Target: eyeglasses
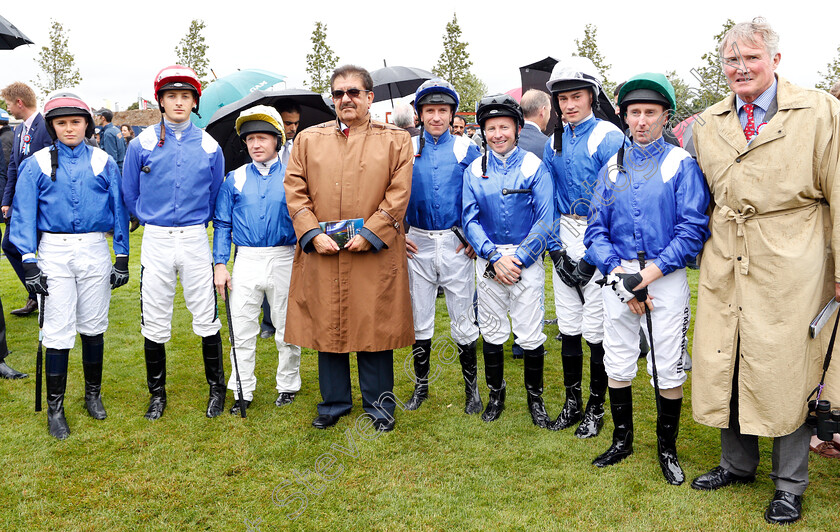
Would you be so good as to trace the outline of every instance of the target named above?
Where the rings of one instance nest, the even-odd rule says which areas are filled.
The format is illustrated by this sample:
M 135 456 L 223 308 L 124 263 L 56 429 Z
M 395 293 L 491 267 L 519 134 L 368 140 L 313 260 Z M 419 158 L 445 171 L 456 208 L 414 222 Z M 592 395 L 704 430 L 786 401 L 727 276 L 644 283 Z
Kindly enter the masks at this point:
M 331 92 L 332 96 L 334 100 L 339 100 L 343 98 L 345 94 L 354 99 L 359 97 L 363 93 L 372 92 L 367 90 L 354 88 L 345 91 L 343 90 L 335 90 Z

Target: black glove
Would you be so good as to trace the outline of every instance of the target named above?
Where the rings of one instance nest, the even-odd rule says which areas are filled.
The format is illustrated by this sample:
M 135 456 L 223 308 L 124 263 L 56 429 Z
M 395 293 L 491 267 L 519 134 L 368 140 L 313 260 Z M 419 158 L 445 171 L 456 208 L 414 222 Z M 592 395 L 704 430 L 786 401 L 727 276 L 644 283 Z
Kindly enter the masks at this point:
M 643 303 L 647 298 L 648 293 L 646 287 L 639 290 L 634 290 L 643 280 L 641 273 L 630 274 L 626 273 L 613 273 L 606 278 L 605 285 L 613 289 L 619 299 L 623 303 L 627 303 L 634 298 Z
M 49 296 L 47 288 L 47 278 L 41 271 L 36 262 L 24 262 L 23 266 L 25 277 L 25 285 L 28 292 Z
M 488 279 L 495 279 L 496 273 L 495 274 L 495 269 L 492 263 L 488 261 L 483 276 Z
M 578 286 L 583 287 L 588 284 L 594 275 L 597 269 L 595 265 L 588 263 L 585 259 L 581 259 L 578 263 L 572 275 L 572 277 Z
M 573 288 L 578 286 L 573 276 L 577 266 L 577 263 L 570 258 L 565 250 L 556 250 L 552 251 L 549 251 L 549 255 L 554 265 L 555 271 L 562 282 L 568 286 Z
M 128 282 L 129 278 L 128 263 L 128 256 L 117 256 L 111 271 L 110 279 L 111 289 L 115 289 L 124 285 Z

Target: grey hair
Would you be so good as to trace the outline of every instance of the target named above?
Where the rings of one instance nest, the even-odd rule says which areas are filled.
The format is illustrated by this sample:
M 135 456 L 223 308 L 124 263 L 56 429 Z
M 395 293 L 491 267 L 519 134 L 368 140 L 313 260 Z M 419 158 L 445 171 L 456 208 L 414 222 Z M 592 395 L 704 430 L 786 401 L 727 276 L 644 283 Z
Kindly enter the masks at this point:
M 541 108 L 551 106 L 551 101 L 548 94 L 540 90 L 534 89 L 530 89 L 522 95 L 520 104 L 524 117 L 526 118 L 537 115 Z
M 831 88 L 829 92 L 831 92 L 829 93 L 835 97 L 835 98 L 840 99 L 840 81 L 837 81 Z
M 393 119 L 395 125 L 401 128 L 413 127 L 415 123 L 413 108 L 407 104 L 397 104 L 393 112 Z
M 721 59 L 725 56 L 727 47 L 733 42 L 740 40 L 754 46 L 761 46 L 756 36 L 760 36 L 763 41 L 764 47 L 771 59 L 778 53 L 779 47 L 779 35 L 772 28 L 763 17 L 756 17 L 750 22 L 746 22 L 738 23 L 728 30 L 721 41 L 718 50 L 718 54 Z

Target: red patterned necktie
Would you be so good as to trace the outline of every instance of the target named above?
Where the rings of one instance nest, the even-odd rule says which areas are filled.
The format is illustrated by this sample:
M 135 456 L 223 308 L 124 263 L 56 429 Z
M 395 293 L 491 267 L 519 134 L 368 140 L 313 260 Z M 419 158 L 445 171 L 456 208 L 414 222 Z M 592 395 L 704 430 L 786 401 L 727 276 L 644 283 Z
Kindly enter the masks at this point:
M 754 104 L 745 104 L 743 107 L 746 113 L 747 121 L 744 131 L 747 140 L 749 143 L 757 133 L 756 128 L 754 114 Z
M 349 133 L 350 129 L 349 127 L 342 129 L 342 133 L 343 133 L 345 137 L 349 137 Z

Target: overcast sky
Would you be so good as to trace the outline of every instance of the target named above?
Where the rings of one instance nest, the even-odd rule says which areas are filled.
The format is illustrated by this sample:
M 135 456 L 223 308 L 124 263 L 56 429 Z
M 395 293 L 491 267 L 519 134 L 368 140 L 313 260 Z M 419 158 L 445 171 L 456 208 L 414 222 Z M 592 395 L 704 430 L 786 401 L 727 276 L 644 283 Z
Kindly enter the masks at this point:
M 159 68 L 175 62 L 174 48 L 186 33 L 192 18 L 204 19 L 209 62 L 218 77 L 246 68 L 261 68 L 288 76 L 288 88 L 301 87 L 307 77 L 305 55 L 311 51 L 310 37 L 316 20 L 327 24 L 327 41 L 343 63 L 352 62 L 373 70 L 386 63 L 431 69 L 441 53 L 445 25 L 456 12 L 476 73 L 492 92 L 503 92 L 520 85 L 519 67 L 550 55 L 558 58 L 570 55 L 587 22 L 597 25 L 600 50 L 612 67 L 610 79 L 618 81 L 640 72 L 675 70 L 695 87 L 690 68 L 701 65 L 700 56 L 714 47 L 712 39 L 729 17 L 738 22 L 764 15 L 779 33 L 782 58 L 778 73 L 797 83 L 811 88 L 836 54 L 840 40 L 840 2 L 798 2 L 765 0 L 759 10 L 731 0 L 674 1 L 526 2 L 476 0 L 389 2 L 375 0 L 243 2 L 198 1 L 157 3 L 38 0 L 31 3 L 7 2 L 0 12 L 36 43 L 0 53 L 0 87 L 17 80 L 29 83 L 39 74 L 35 59 L 41 46 L 48 43 L 50 17 L 60 21 L 69 32 L 69 43 L 84 82 L 76 89 L 95 108 L 107 103 L 124 109 L 141 95 L 153 100 L 152 81 Z

